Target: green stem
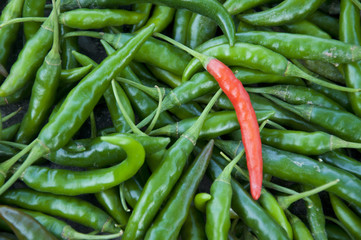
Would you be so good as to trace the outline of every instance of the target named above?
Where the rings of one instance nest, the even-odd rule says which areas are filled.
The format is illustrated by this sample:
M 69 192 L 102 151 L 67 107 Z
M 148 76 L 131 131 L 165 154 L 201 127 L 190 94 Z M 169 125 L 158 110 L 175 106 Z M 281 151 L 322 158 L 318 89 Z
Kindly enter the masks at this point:
M 340 180 L 338 179 L 335 180 L 330 182 L 326 184 L 320 186 L 311 190 L 296 194 L 289 196 L 282 196 L 277 198 L 278 202 L 282 209 L 286 209 L 293 203 L 299 200 L 304 198 L 318 193 L 337 184 Z
M 158 102 L 158 106 L 156 110 L 156 113 L 151 123 L 147 129 L 146 129 L 145 133 L 148 134 L 151 132 L 155 125 L 159 117 L 161 112 L 163 96 L 164 96 L 161 91 L 159 87 L 157 86 L 155 86 L 158 91 L 158 95 L 159 97 Z
M 1 118 L 1 122 L 4 122 L 15 116 L 22 108 L 21 107 L 19 108 L 15 111 L 11 113 L 6 116 Z
M 96 138 L 97 136 L 97 130 L 95 118 L 94 113 L 94 111 L 92 111 L 90 115 L 91 132 L 91 138 Z
M 0 141 L 0 144 L 3 144 L 13 147 L 20 149 L 23 149 L 27 147 L 28 145 L 18 143 L 9 141 Z
M 80 37 L 80 36 L 96 38 L 101 39 L 103 38 L 104 34 L 103 32 L 84 31 L 74 31 L 76 32 L 72 32 L 66 33 L 67 34 L 63 35 L 63 38 L 76 37 Z
M 23 18 L 15 18 L 5 22 L 1 24 L 0 25 L 0 29 L 8 25 L 19 23 L 28 22 L 45 22 L 47 19 L 47 17 L 27 17 Z
M 67 226 L 63 228 L 62 235 L 63 238 L 66 239 L 87 239 L 91 240 L 96 239 L 112 239 L 120 237 L 123 235 L 123 231 L 120 231 L 119 233 L 104 235 L 99 235 L 85 234 L 74 231 L 74 230 L 71 226 L 67 225 Z
M 282 130 L 286 130 L 287 129 L 277 123 L 274 122 L 270 120 L 266 123 L 269 125 L 275 128 L 276 129 Z
M 154 99 L 157 99 L 159 95 L 158 92 L 158 90 L 150 87 L 145 86 L 141 84 L 125 78 L 120 77 L 116 77 L 116 79 L 118 82 L 125 83 L 137 88 L 138 89 L 144 92 Z M 165 88 L 161 87 L 163 88 L 156 87 L 159 88 L 161 91 L 163 96 L 165 96 L 166 92 Z
M 116 90 L 115 80 L 112 80 L 112 87 L 114 95 L 116 99 L 117 104 L 119 107 L 124 117 L 124 118 L 130 127 L 132 131 L 136 134 L 143 136 L 146 136 L 146 134 L 139 130 L 137 127 L 130 118 L 125 109 L 123 105 L 120 100 L 119 96 Z
M 121 184 L 119 188 L 120 194 L 120 198 L 123 209 L 127 212 L 128 212 L 132 211 L 129 209 L 125 199 L 124 192 L 124 182 L 122 183 Z
M 355 6 L 356 4 L 356 6 L 360 11 L 361 9 L 361 3 L 357 0 L 350 0 L 352 1 Z
M 54 0 L 52 0 L 53 8 L 53 15 L 54 13 L 53 20 L 53 28 L 54 32 L 53 33 L 53 42 L 52 51 L 56 52 L 54 53 L 59 53 L 60 49 L 59 38 L 59 28 L 58 13 L 58 9 L 61 0 L 57 0 L 57 2 Z

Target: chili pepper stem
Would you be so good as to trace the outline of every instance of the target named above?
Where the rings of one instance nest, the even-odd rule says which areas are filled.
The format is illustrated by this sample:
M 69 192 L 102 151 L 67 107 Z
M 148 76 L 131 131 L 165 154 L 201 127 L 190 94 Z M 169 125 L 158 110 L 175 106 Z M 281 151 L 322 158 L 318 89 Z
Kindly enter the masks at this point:
M 74 233 L 74 229 L 70 228 L 72 227 L 68 225 L 63 228 L 62 237 L 65 239 L 90 239 L 88 240 L 97 239 L 111 239 L 121 237 L 123 233 L 123 231 L 120 231 L 119 233 L 103 235 L 81 234 L 83 233 L 75 232 Z
M 28 146 L 32 146 L 28 148 L 31 149 L 31 150 L 28 156 L 21 166 L 20 166 L 10 178 L 4 185 L 0 187 L 0 195 L 4 193 L 9 187 L 11 187 L 14 182 L 18 179 L 28 166 L 32 165 L 33 163 L 48 153 L 49 153 L 49 150 L 40 140 L 36 139 Z M 20 155 L 23 156 L 24 154 Z
M 335 180 L 330 182 L 326 184 L 320 186 L 311 190 L 296 194 L 288 196 L 282 196 L 277 198 L 277 200 L 282 209 L 286 209 L 293 203 L 301 199 L 318 193 L 337 184 L 340 180 L 338 179 Z
M 123 208 L 126 212 L 130 212 L 131 210 L 129 209 L 125 199 L 124 192 L 124 181 L 119 187 L 119 192 L 120 196 L 121 204 Z
M 4 23 L 0 25 L 0 29 L 4 27 L 12 24 L 28 22 L 45 22 L 47 19 L 47 17 L 27 17 L 23 18 L 15 18 L 5 22 Z
M 11 113 L 6 116 L 1 118 L 1 122 L 4 122 L 15 116 L 15 115 L 21 111 L 22 107 L 19 108 L 15 111 Z
M 357 6 L 358 9 L 361 10 L 361 3 L 357 0 L 351 0 L 354 5 Z
M 158 94 L 159 98 L 158 103 L 159 101 L 158 106 L 156 110 L 156 113 L 153 119 L 153 120 L 149 126 L 146 130 L 145 133 L 148 134 L 151 132 L 155 125 L 159 117 L 161 112 L 162 104 L 163 94 L 161 92 L 160 88 L 157 86 L 155 86 L 158 92 Z
M 23 149 L 27 147 L 28 145 L 23 144 L 9 141 L 0 141 L 0 144 L 4 144 L 9 146 L 14 147 L 19 149 Z

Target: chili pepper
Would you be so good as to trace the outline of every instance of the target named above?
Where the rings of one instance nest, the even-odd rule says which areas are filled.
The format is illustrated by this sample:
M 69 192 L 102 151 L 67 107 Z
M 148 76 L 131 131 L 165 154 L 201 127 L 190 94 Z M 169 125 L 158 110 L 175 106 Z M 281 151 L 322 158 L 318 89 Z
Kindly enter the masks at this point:
M 186 45 L 193 49 L 201 44 L 206 41 L 214 37 L 216 33 L 217 28 L 217 24 L 211 19 L 205 16 L 199 14 L 193 13 L 192 16 L 189 21 L 187 33 L 187 41 Z
M 217 111 L 219 112 L 210 113 L 207 117 L 204 123 L 201 131 L 199 137 L 209 139 L 224 135 L 232 132 L 239 129 L 239 124 L 236 112 L 232 111 Z M 196 122 L 197 118 L 191 118 L 189 119 L 185 119 L 180 121 L 175 124 L 169 125 L 163 127 L 152 131 L 149 135 L 164 135 L 172 137 L 178 137 L 184 133 L 190 127 Z M 265 120 L 270 118 L 275 112 L 267 110 L 265 111 L 256 111 L 257 122 L 262 122 Z
M 145 40 L 153 32 L 153 25 L 138 34 L 120 49 L 113 54 L 109 56 L 97 67 L 89 74 L 68 94 L 61 107 L 58 111 L 43 128 L 39 134 L 36 142 L 38 143 L 31 151 L 27 158 L 18 170 L 12 176 L 0 189 L 0 195 L 12 185 L 25 169 L 35 161 L 52 150 L 56 150 L 66 145 L 85 120 L 86 120 L 113 78 L 122 70 L 127 63 L 131 61 L 134 54 Z M 6 168 L 14 164 L 9 158 Z
M 135 54 L 135 61 L 144 63 L 148 63 L 166 70 L 176 74 L 181 75 L 189 60 L 190 60 L 190 56 L 186 53 L 163 41 L 158 40 L 153 38 L 149 38 L 141 47 L 138 53 Z M 96 38 L 100 38 L 111 44 L 114 48 L 118 49 L 119 48 L 134 35 L 126 33 L 116 34 L 103 33 L 95 32 L 73 32 L 66 35 L 67 37 L 74 36 L 87 36 Z
M 115 238 L 121 236 L 122 232 L 121 230 L 119 233 L 104 235 L 97 235 L 85 234 L 78 232 L 75 230 L 69 225 L 63 221 L 51 216 L 39 212 L 27 210 L 22 210 L 22 211 L 31 216 L 37 221 L 46 229 L 60 239 L 95 239 L 108 239 Z
M 242 220 L 256 235 L 258 239 L 288 239 L 286 232 L 282 228 L 282 227 L 275 222 L 259 205 L 256 201 L 254 201 L 238 182 L 233 179 L 231 180 L 232 192 L 232 202 L 231 204 L 232 208 L 238 215 Z M 215 162 L 212 157 L 207 172 L 213 180 L 220 174 L 224 165 L 222 166 L 218 163 Z
M 359 142 L 361 138 L 361 132 L 359 131 L 358 124 L 361 124 L 361 119 L 351 113 L 345 111 L 329 109 L 329 108 L 320 107 L 316 105 L 309 105 L 305 104 L 301 105 L 293 105 L 289 104 L 268 95 L 267 98 L 272 100 L 272 101 L 303 118 L 307 121 L 320 126 L 330 133 L 345 140 Z
M 155 32 L 162 32 L 172 21 L 175 13 L 175 9 L 170 7 L 159 5 L 155 5 L 152 14 L 146 23 L 140 30 L 147 27 L 152 24 L 155 24 Z
M 158 214 L 153 223 L 146 233 L 145 239 L 177 239 L 182 226 L 186 220 L 192 200 L 200 182 L 205 172 L 212 153 L 214 141 L 212 139 L 203 149 L 201 153 L 196 157 L 186 171 L 182 176 L 173 190 L 164 207 Z
M 32 217 L 14 208 L 4 205 L 0 206 L 0 217 L 8 224 L 19 239 L 49 239 L 53 240 L 58 239 L 54 235 L 50 233 Z
M 123 236 L 124 240 L 129 239 L 135 240 L 143 237 L 148 227 L 151 223 L 161 205 L 170 192 L 173 187 L 180 176 L 189 155 L 193 149 L 206 116 L 217 98 L 221 93 L 220 89 L 207 106 L 197 122 L 172 145 L 167 151 L 164 156 L 161 164 L 157 169 L 150 177 L 145 185 L 141 195 L 131 215 Z
M 250 9 L 266 3 L 270 2 L 270 0 L 248 0 L 244 1 L 232 0 L 227 0 L 223 5 L 231 15 L 235 15 Z
M 327 39 L 331 39 L 332 37 L 327 33 L 320 29 L 319 27 L 312 23 L 306 20 L 302 20 L 296 22 L 284 25 L 281 27 L 284 29 L 288 32 L 291 33 L 301 34 L 308 35 L 321 38 Z
M 276 199 L 273 195 L 263 188 L 262 191 L 261 197 L 259 198 L 259 202 L 260 204 L 266 212 L 270 214 L 275 221 L 286 231 L 289 238 L 289 239 L 293 239 L 293 233 L 292 228 L 290 223 L 286 217 L 284 210 L 281 208 Z M 261 133 L 265 130 L 264 128 Z
M 310 60 L 304 60 L 300 62 L 307 67 L 309 69 L 317 74 L 322 76 L 335 82 L 341 83 L 345 84 L 345 79 L 344 77 L 338 69 L 331 63 L 324 62 L 320 61 Z
M 294 77 L 300 77 L 323 86 L 342 91 L 353 92 L 359 91 L 357 89 L 349 88 L 333 84 L 319 79 L 306 73 L 289 61 L 283 56 L 273 51 L 261 46 L 245 43 L 241 43 L 237 42 L 234 46 L 230 46 L 227 44 L 222 44 L 209 48 L 201 53 L 218 58 L 226 64 L 237 66 L 241 66 L 255 69 L 270 73 Z M 187 80 L 202 63 L 197 59 L 193 59 L 188 65 L 184 71 L 182 78 L 183 81 Z
M 318 194 L 315 194 L 308 197 L 309 201 L 306 201 L 307 217 L 308 225 L 315 240 L 328 239 L 328 238 L 325 227 L 325 218 L 322 206 L 322 203 L 320 198 Z M 302 189 L 305 190 L 311 190 L 313 186 L 307 185 L 301 185 Z
M 311 240 L 313 239 L 312 235 L 310 231 L 302 221 L 295 215 L 294 215 L 288 211 L 286 211 L 286 213 L 290 221 L 293 231 L 295 240 Z
M 12 47 L 12 46 L 15 41 L 19 27 L 19 24 L 14 24 L 7 26 L 0 29 L 0 47 L 2 50 L 0 54 L 0 64 L 6 67 L 7 63 Z M 0 22 L 5 22 L 10 20 L 21 16 L 24 0 L 13 0 L 8 2 L 8 3 L 4 8 L 1 13 L 0 20 Z M 2 80 L 2 78 L 0 75 L 0 80 Z
M 164 155 L 166 151 L 166 149 L 164 149 L 157 152 L 150 154 L 146 156 L 146 161 L 148 166 L 153 173 L 158 167 L 162 161 Z
M 28 82 L 25 86 L 20 89 L 13 94 L 9 96 L 5 97 L 0 97 L 0 106 L 2 106 L 17 102 L 21 100 L 29 97 L 31 93 L 32 82 Z
M 297 105 L 302 104 L 312 104 L 320 106 L 327 108 L 331 108 L 337 110 L 345 110 L 344 108 L 334 101 L 321 93 L 320 93 L 313 89 L 301 86 L 285 85 L 275 85 L 268 87 L 246 88 L 247 91 L 257 93 L 261 93 L 270 94 L 276 96 L 286 102 Z
M 339 23 L 338 19 L 334 18 L 331 16 L 321 12 L 322 11 L 315 11 L 315 12 L 311 14 L 308 16 L 307 17 L 308 20 L 315 24 L 323 30 L 330 34 L 330 35 L 336 39 L 340 38 L 339 37 Z
M 90 63 L 89 65 L 82 67 L 67 69 L 61 70 L 60 77 L 60 82 L 63 84 L 70 84 L 78 81 L 82 79 L 85 75 L 89 73 L 93 66 Z
M 17 60 L 12 66 L 9 75 L 0 87 L 0 97 L 6 97 L 11 95 L 26 85 L 32 78 L 37 69 L 39 68 L 52 45 L 53 33 L 53 16 L 55 11 L 53 11 L 37 32 L 32 38 L 28 40 L 19 54 Z
M 190 206 L 189 212 L 187 217 L 181 229 L 180 234 L 182 238 L 182 239 L 195 240 L 205 240 L 206 236 L 204 227 L 205 225 L 204 220 L 202 215 L 194 206 Z
M 262 185 L 262 156 L 261 143 L 256 115 L 251 103 L 248 93 L 245 90 L 241 82 L 236 78 L 231 70 L 223 63 L 216 59 L 194 51 L 186 47 L 163 35 L 155 33 L 156 35 L 176 45 L 199 59 L 202 63 L 205 69 L 213 76 L 232 103 L 235 109 L 240 126 L 241 126 L 242 136 L 246 145 L 245 145 L 248 167 L 250 174 L 251 193 L 254 199 L 258 199 L 259 198 Z
M 361 45 L 361 31 L 358 29 L 361 27 L 360 23 L 360 16 L 359 9 L 355 7 L 352 1 L 341 1 L 340 24 L 340 40 L 344 42 L 357 45 Z M 343 66 L 343 70 L 345 75 L 346 86 L 353 88 L 357 88 L 361 85 L 359 82 L 361 81 L 360 77 L 361 71 L 361 64 L 357 62 L 356 63 L 348 64 Z M 361 116 L 361 94 L 356 93 L 348 95 L 352 108 L 354 112 L 357 116 Z
M 133 11 L 138 12 L 144 14 L 144 16 L 138 23 L 133 25 L 132 28 L 131 32 L 134 32 L 140 28 L 145 24 L 149 17 L 151 9 L 152 9 L 152 4 L 150 3 L 138 3 L 133 5 Z
M 1 134 L 1 140 L 6 141 L 12 141 L 15 136 L 15 135 L 19 128 L 20 124 L 21 123 L 16 123 L 18 124 L 14 124 L 4 129 L 2 129 Z
M 280 4 L 270 9 L 255 13 L 240 15 L 241 20 L 256 26 L 260 25 L 263 26 L 277 26 L 282 25 L 302 19 L 316 10 L 324 1 L 322 0 L 311 0 L 304 3 L 294 0 L 290 0 L 288 1 L 284 1 Z
M 2 203 L 15 205 L 29 210 L 38 211 L 55 216 L 62 217 L 89 227 L 102 232 L 119 233 L 120 229 L 115 223 L 111 217 L 102 210 L 88 202 L 74 197 L 55 195 L 48 193 L 43 193 L 28 189 L 13 189 L 15 190 L 10 190 L 0 196 L 0 200 Z
M 75 58 L 72 54 L 72 51 L 78 51 L 79 48 L 77 39 L 73 38 L 65 38 L 61 37 L 61 45 L 62 53 L 61 51 L 62 64 L 62 68 L 66 70 L 70 69 L 75 68 L 79 65 L 78 64 Z M 67 33 L 72 29 L 63 25 L 60 25 L 60 30 L 61 36 L 64 36 Z
M 124 210 L 121 204 L 121 200 L 120 200 L 118 188 L 114 187 L 97 193 L 95 193 L 95 196 L 97 200 L 103 207 L 115 220 L 118 224 L 124 228 L 126 225 L 128 221 L 129 217 L 130 214 Z
M 281 150 L 265 145 L 263 145 L 264 172 L 284 180 L 313 185 L 314 186 L 320 186 L 338 178 L 340 180 L 337 184 L 328 189 L 328 191 L 334 193 L 338 196 L 346 200 L 359 206 L 361 206 L 359 195 L 360 195 L 361 191 L 357 191 L 360 185 L 361 180 L 350 173 L 325 163 L 319 162 L 305 156 Z M 215 140 L 215 144 L 223 151 L 233 157 L 236 154 L 243 149 L 241 142 L 235 141 Z M 287 168 L 287 171 L 282 170 Z
M 347 233 L 340 227 L 338 225 L 331 222 L 327 222 L 325 227 L 326 229 L 327 235 L 329 240 L 349 240 L 351 239 Z
M 361 166 L 360 162 L 344 154 L 340 151 L 335 150 L 337 151 L 331 151 L 318 156 L 318 158 L 327 163 L 352 173 L 353 174 L 361 178 L 361 174 L 360 170 Z
M 214 0 L 198 0 L 194 1 L 182 0 L 177 1 L 167 0 L 119 0 L 115 2 L 113 0 L 109 1 L 99 1 L 81 0 L 76 3 L 71 0 L 67 0 L 62 2 L 62 7 L 66 9 L 71 9 L 81 7 L 85 8 L 90 7 L 104 6 L 115 5 L 117 6 L 122 5 L 127 5 L 135 3 L 140 3 L 144 2 L 158 4 L 167 6 L 173 8 L 184 8 L 208 17 L 212 19 L 219 25 L 223 32 L 229 39 L 230 45 L 234 45 L 234 24 L 231 17 L 227 11 L 218 1 Z
M 149 86 L 153 86 L 157 84 L 158 84 L 161 86 L 162 86 L 152 74 L 146 67 L 144 64 L 137 62 L 132 61 L 129 65 L 134 73 L 141 79 L 143 84 Z
M 266 144 L 280 149 L 305 155 L 316 155 L 321 154 L 341 148 L 361 148 L 361 143 L 348 142 L 337 137 L 323 132 L 318 131 L 314 132 L 308 132 L 289 130 L 267 129 L 265 128 L 261 133 L 262 142 Z
M 25 0 L 24 3 L 22 11 L 22 17 L 43 17 L 44 15 L 44 11 L 46 0 L 39 0 L 41 1 L 33 0 Z M 32 22 L 26 22 L 28 23 L 24 23 L 24 27 L 23 27 L 26 40 L 29 40 L 32 36 L 36 34 L 36 33 L 39 29 L 41 25 L 40 23 Z
M 206 211 L 206 206 L 208 201 L 213 197 L 210 194 L 206 193 L 199 193 L 195 195 L 194 200 L 194 205 L 196 209 L 203 213 L 207 212 Z
M 139 177 L 133 176 L 135 177 L 133 177 L 125 182 L 124 183 L 124 197 L 127 203 L 134 209 L 139 199 L 145 184 L 141 181 L 140 181 Z
M 361 220 L 352 210 L 348 208 L 346 204 L 342 202 L 343 201 L 335 196 L 336 195 L 331 194 L 329 194 L 332 207 L 337 217 L 340 221 L 348 230 L 352 235 L 354 237 L 358 239 L 361 233 L 360 231 L 361 221 Z
M 0 144 L 0 160 L 10 159 L 8 158 L 12 157 L 17 154 L 17 151 L 10 147 L 6 145 L 2 144 Z
M 103 28 L 109 26 L 120 26 L 126 24 L 135 24 L 144 18 L 144 14 L 136 12 L 119 9 L 86 9 L 82 8 L 65 12 L 59 15 L 59 22 L 64 25 L 70 27 L 80 29 L 96 29 Z
M 16 142 L 27 144 L 34 139 L 34 137 L 38 134 L 48 115 L 55 100 L 56 93 L 59 83 L 61 68 L 61 62 L 59 40 L 59 25 L 56 7 L 54 4 L 54 12 L 52 16 L 53 20 L 54 35 L 53 38 L 53 46 L 45 58 L 43 63 L 37 71 L 35 80 L 32 88 L 32 92 L 29 104 L 29 107 L 25 115 L 22 120 L 19 130 L 16 136 Z
M 173 31 L 173 39 L 183 44 L 186 44 L 187 38 L 187 31 L 189 22 L 191 17 L 193 13 L 190 11 L 186 9 L 177 9 L 175 15 L 174 20 Z

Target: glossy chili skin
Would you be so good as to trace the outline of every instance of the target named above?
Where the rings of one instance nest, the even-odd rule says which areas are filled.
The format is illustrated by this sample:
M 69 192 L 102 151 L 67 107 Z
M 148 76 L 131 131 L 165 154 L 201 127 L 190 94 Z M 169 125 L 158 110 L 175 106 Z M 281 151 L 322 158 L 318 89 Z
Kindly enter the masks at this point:
M 315 11 L 325 0 L 311 0 L 303 2 L 304 1 L 291 0 L 287 0 L 289 1 L 284 1 L 278 5 L 270 9 L 255 13 L 246 14 L 241 16 L 242 20 L 253 25 L 270 26 L 275 26 L 282 25 L 299 20 L 305 17 Z
M 20 123 L 15 123 L 17 124 L 12 124 L 12 125 L 4 129 L 2 129 L 1 134 L 1 140 L 8 141 L 12 141 L 14 139 L 15 135 L 18 130 L 20 126 Z
M 346 204 L 340 199 L 334 195 L 330 193 L 330 199 L 333 210 L 337 217 L 340 221 L 345 227 L 356 239 L 360 236 L 361 232 L 360 228 L 361 224 L 361 218 L 356 215 L 352 210 L 348 208 Z
M 102 232 L 117 233 L 121 230 L 115 226 L 115 221 L 101 209 L 83 200 L 73 197 L 38 192 L 28 189 L 17 189 L 15 190 L 10 190 L 0 196 L 0 201 L 3 203 L 15 205 L 29 210 L 38 211 L 55 216 L 62 217 L 95 229 Z
M 95 193 L 95 196 L 97 200 L 103 207 L 108 213 L 108 214 L 112 216 L 117 223 L 123 228 L 125 227 L 128 221 L 130 214 L 124 210 L 123 205 L 122 207 L 118 189 L 117 187 L 115 187 L 99 192 Z
M 200 182 L 204 175 L 210 159 L 211 158 L 214 142 L 212 139 L 203 149 L 201 153 L 196 157 L 178 182 L 164 207 L 159 213 L 152 225 L 148 230 L 144 239 L 177 239 L 183 224 L 186 220 L 189 210 L 191 204 L 196 191 Z
M 326 162 L 327 163 L 335 166 L 339 168 L 347 171 L 350 172 L 356 176 L 361 177 L 361 165 L 359 161 L 355 159 L 348 156 L 349 155 L 344 154 L 340 151 L 332 151 L 318 156 L 321 160 Z
M 239 183 L 233 179 L 232 179 L 231 183 L 232 187 L 232 208 L 247 226 L 251 228 L 258 238 L 259 239 L 288 239 L 286 232 L 267 214 L 257 202 L 253 200 L 251 196 L 247 193 Z M 212 159 L 206 172 L 214 179 L 221 173 L 223 166 Z
M 135 206 L 140 197 L 142 191 L 145 183 L 141 181 L 141 179 L 135 175 L 135 176 L 125 182 L 124 183 L 123 188 L 124 186 L 124 192 L 123 192 L 126 202 L 134 209 Z M 119 188 L 122 188 L 121 184 Z
M 190 19 L 193 14 L 192 12 L 186 9 L 177 9 L 174 17 L 174 21 L 172 33 L 173 35 L 173 39 L 183 44 L 186 44 L 187 40 L 187 32 L 188 26 Z
M 60 80 L 62 84 L 70 84 L 76 82 L 80 80 L 91 70 L 93 66 L 91 65 L 86 65 L 88 66 L 73 68 L 69 69 L 65 69 L 61 71 L 60 76 Z
M 22 17 L 43 17 L 44 15 L 44 11 L 46 0 L 25 0 L 24 3 L 22 13 Z M 24 28 L 23 26 L 24 33 L 26 40 L 29 40 L 32 36 L 36 34 L 36 33 L 39 29 L 41 25 L 41 23 L 31 22 L 26 22 L 28 23 L 24 23 Z
M 72 28 L 83 29 L 98 29 L 110 26 L 119 26 L 129 24 L 129 25 L 138 23 L 144 16 L 143 14 L 131 11 L 120 9 L 76 9 L 69 11 L 65 12 L 59 15 L 59 22 L 64 25 Z
M 104 5 L 108 5 L 114 3 L 119 6 L 120 5 L 127 5 L 135 3 L 152 3 L 161 5 L 165 5 L 169 7 L 176 8 L 184 8 L 208 17 L 213 19 L 220 27 L 224 33 L 228 38 L 231 45 L 235 44 L 234 43 L 234 35 L 235 29 L 234 24 L 231 17 L 227 11 L 218 1 L 214 0 L 196 0 L 192 1 L 182 0 L 177 1 L 169 0 L 129 0 L 107 1 L 99 1 L 81 0 L 76 3 L 71 0 L 63 1 L 62 6 L 65 8 L 73 8 L 95 6 Z
M 359 10 L 351 1 L 347 0 L 341 1 L 340 24 L 340 40 L 346 43 L 358 45 L 358 47 L 361 43 L 360 16 Z M 361 75 L 361 63 L 357 62 L 351 64 L 347 64 L 343 66 L 343 70 L 345 75 L 346 85 L 353 88 L 359 88 L 361 80 L 360 73 Z M 361 116 L 361 93 L 354 93 L 347 96 L 350 100 L 352 108 L 354 112 L 357 116 Z
M 351 239 L 349 235 L 339 226 L 331 222 L 327 222 L 326 225 L 326 229 L 327 235 L 329 238 L 329 240 L 349 240 Z
M 138 12 L 144 14 L 143 18 L 136 24 L 133 25 L 131 31 L 134 32 L 140 28 L 145 24 L 148 19 L 153 5 L 150 3 L 140 3 L 138 4 L 134 4 L 132 10 L 136 12 Z
M 340 72 L 338 68 L 337 68 L 331 63 L 321 61 L 311 60 L 304 60 L 300 62 L 306 66 L 304 67 L 306 67 L 312 71 L 322 76 L 335 82 L 341 83 L 345 83 L 345 79 L 341 72 Z
M 217 24 L 211 19 L 205 16 L 199 14 L 193 13 L 190 19 L 188 24 L 187 37 L 187 41 L 186 45 L 193 49 L 195 48 L 204 42 L 214 37 L 216 33 L 217 28 Z
M 191 206 L 189 210 L 188 215 L 181 229 L 180 234 L 182 238 L 182 239 L 197 240 L 207 240 L 204 227 L 205 226 L 204 219 L 201 212 L 200 212 L 193 206 Z
M 14 24 L 1 28 L 0 33 L 0 47 L 2 50 L 0 53 L 0 64 L 6 67 L 7 65 L 8 58 L 11 52 L 12 46 L 16 39 L 18 30 L 20 25 L 18 24 Z M 1 23 L 21 16 L 24 0 L 13 0 L 8 2 L 8 3 L 2 11 L 1 14 L 0 19 Z M 4 79 L 2 78 L 4 77 L 0 76 L 0 80 Z
M 146 27 L 150 25 L 151 24 L 155 24 L 155 32 L 162 32 L 172 21 L 175 13 L 175 9 L 170 7 L 159 5 L 155 5 L 152 14 L 149 18 L 145 24 L 141 29 Z
M 341 105 L 329 98 L 323 94 L 312 89 L 303 86 L 285 85 L 274 85 L 267 87 L 260 87 L 252 89 L 246 89 L 251 92 L 271 94 L 289 103 L 298 105 L 301 104 L 314 104 L 320 106 L 337 110 L 345 110 Z
M 199 137 L 207 139 L 215 138 L 221 136 L 239 129 L 239 123 L 235 111 L 217 111 L 219 112 L 210 113 L 207 117 L 200 133 Z M 190 127 L 196 122 L 197 118 L 188 118 L 190 119 L 185 119 L 175 124 L 169 125 L 163 127 L 152 131 L 150 135 L 164 135 L 172 137 L 178 137 L 184 133 Z M 273 111 L 269 111 L 257 111 L 256 114 L 257 120 L 259 123 L 270 118 L 274 113 Z
M 235 15 L 239 13 L 241 13 L 247 10 L 255 7 L 266 3 L 270 1 L 271 0 L 246 0 L 242 1 L 234 0 L 227 0 L 223 5 L 231 15 Z
M 337 184 L 328 189 L 328 191 L 333 193 L 346 200 L 359 206 L 361 205 L 358 188 L 360 188 L 360 179 L 350 173 L 333 166 L 323 163 L 317 161 L 302 155 L 297 154 L 281 150 L 264 145 L 263 148 L 264 172 L 269 173 L 276 177 L 280 178 L 284 180 L 319 186 L 328 182 L 338 179 L 341 179 Z M 232 157 L 233 156 L 243 149 L 242 144 L 238 141 L 232 141 L 216 140 L 215 144 Z M 286 167 L 287 171 L 283 171 Z
M 78 64 L 75 58 L 72 54 L 72 51 L 78 51 L 79 47 L 78 44 L 78 40 L 75 38 L 61 38 L 61 45 L 62 53 L 61 51 L 62 65 L 62 69 L 66 70 L 78 67 Z M 63 25 L 60 25 L 61 36 L 62 36 L 68 32 L 72 29 Z
M 284 29 L 288 32 L 291 33 L 301 34 L 308 35 L 321 38 L 327 39 L 331 39 L 331 36 L 327 33 L 322 30 L 314 24 L 306 20 L 303 20 L 284 25 L 281 27 Z
M 292 214 L 289 211 L 288 214 L 287 214 L 291 223 L 294 235 L 294 239 L 297 240 L 311 240 L 313 239 L 312 235 L 310 231 L 306 226 L 297 216 Z
M 323 30 L 330 34 L 333 38 L 338 39 L 339 39 L 339 21 L 338 19 L 331 16 L 320 11 L 315 11 L 314 13 L 310 14 L 307 18 L 307 19 L 315 24 Z
M 41 240 L 45 239 L 54 240 L 58 239 L 54 235 L 50 233 L 38 222 L 34 218 L 23 212 L 19 210 L 5 205 L 0 205 L 0 217 L 10 226 L 12 230 L 16 235 L 18 239 L 30 239 L 28 240 L 37 239 Z

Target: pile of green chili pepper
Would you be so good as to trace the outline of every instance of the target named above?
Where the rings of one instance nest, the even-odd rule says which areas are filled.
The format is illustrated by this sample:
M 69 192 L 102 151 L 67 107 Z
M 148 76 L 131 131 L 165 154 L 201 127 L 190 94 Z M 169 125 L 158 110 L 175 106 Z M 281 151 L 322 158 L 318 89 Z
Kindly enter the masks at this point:
M 0 239 L 119 239 L 128 240 L 153 239 L 157 240 L 180 239 L 184 240 L 313 239 L 361 239 L 361 3 L 357 0 L 190 0 L 7 0 L 0 2 Z

